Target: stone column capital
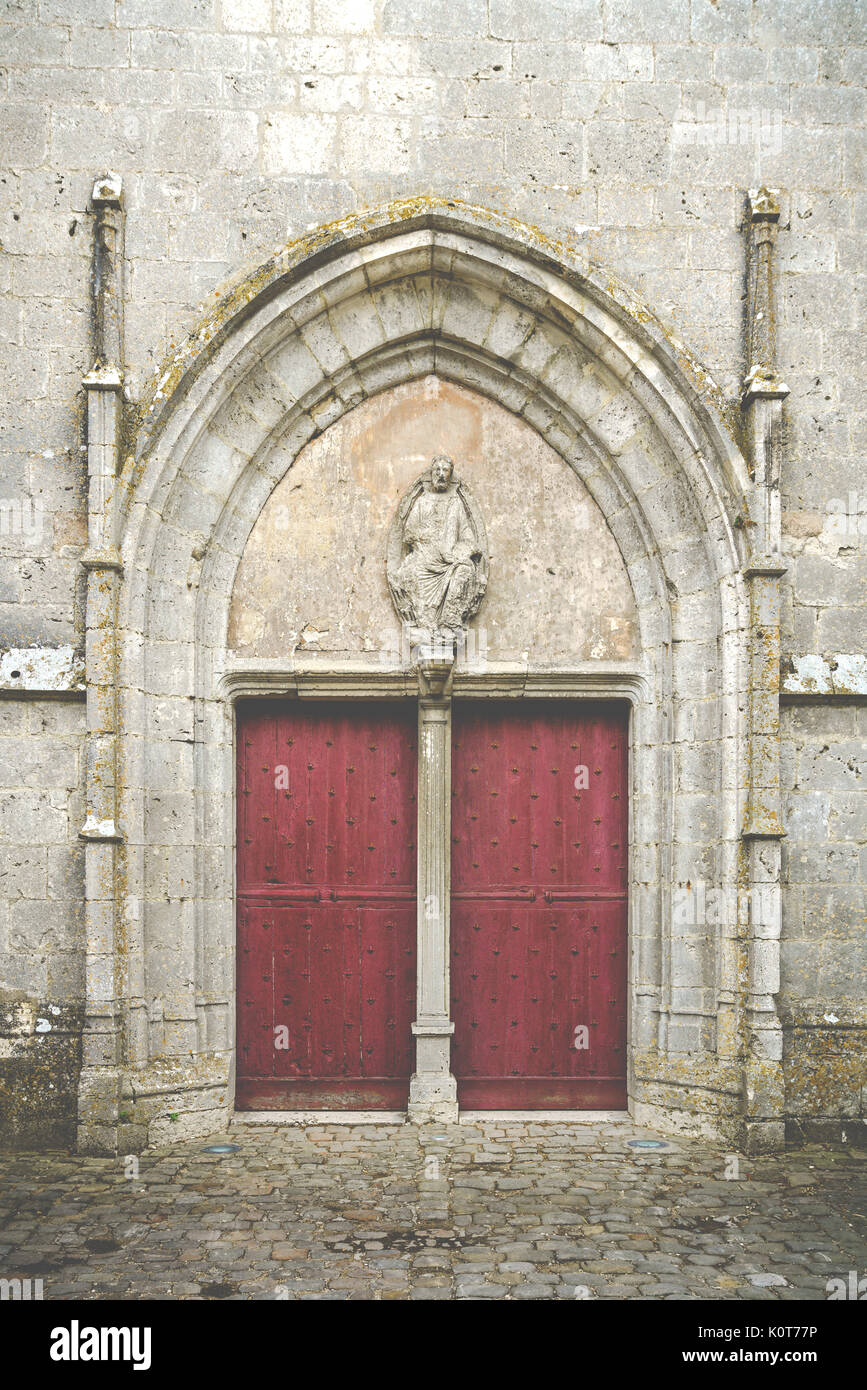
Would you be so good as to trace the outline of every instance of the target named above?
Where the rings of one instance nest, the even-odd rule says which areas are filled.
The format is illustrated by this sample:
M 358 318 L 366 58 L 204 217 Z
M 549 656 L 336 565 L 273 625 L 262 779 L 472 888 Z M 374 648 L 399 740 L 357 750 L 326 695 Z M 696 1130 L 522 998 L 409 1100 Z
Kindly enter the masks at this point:
M 770 189 L 764 184 L 761 188 L 748 190 L 748 198 L 750 213 L 750 220 L 754 223 L 777 223 L 780 216 L 780 189 Z
M 448 641 L 420 647 L 418 651 L 417 666 L 420 699 L 426 704 L 430 702 L 447 702 L 451 696 L 456 655 L 454 640 L 449 638 Z
M 108 172 L 96 178 L 93 184 L 91 198 L 95 210 L 106 207 L 121 207 L 123 195 L 122 175 L 116 173 Z

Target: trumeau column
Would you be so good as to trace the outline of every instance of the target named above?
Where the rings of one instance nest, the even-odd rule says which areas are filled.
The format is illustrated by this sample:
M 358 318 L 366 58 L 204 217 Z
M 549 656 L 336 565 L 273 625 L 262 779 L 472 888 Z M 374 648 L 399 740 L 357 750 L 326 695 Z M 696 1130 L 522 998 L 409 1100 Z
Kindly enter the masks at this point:
M 87 722 L 85 768 L 85 822 L 80 832 L 85 848 L 86 983 L 82 1068 L 79 1090 L 78 1147 L 83 1152 L 116 1151 L 119 1104 L 120 1028 L 118 997 L 116 858 L 120 837 L 117 824 L 117 651 L 116 634 L 117 592 L 122 568 L 115 541 L 115 492 L 122 419 L 122 322 L 120 275 L 123 221 L 120 178 L 109 174 L 95 181 L 92 198 L 96 218 L 93 279 L 94 367 L 82 381 L 87 395 L 88 546 L 81 560 L 87 574 L 85 665 L 87 692 Z
M 458 640 L 483 599 L 487 583 L 489 558 L 484 520 L 469 488 L 454 473 L 453 460 L 438 454 L 401 498 L 392 521 L 387 545 L 386 572 L 393 603 L 402 623 L 408 626 L 419 685 L 417 884 L 417 967 L 416 1068 L 410 1083 L 408 1118 L 415 1123 L 458 1121 L 457 1084 L 450 1070 L 451 1035 L 449 973 L 451 814 L 451 688 Z
M 775 1149 L 784 1142 L 782 1055 L 782 1031 L 776 1004 L 780 981 L 781 890 L 780 739 L 779 712 L 781 579 L 787 570 L 781 555 L 780 516 L 780 483 L 782 440 L 782 403 L 789 391 L 777 374 L 774 248 L 780 211 L 776 190 L 750 190 L 747 225 L 749 242 L 748 361 L 742 404 L 748 457 L 755 487 L 754 544 L 745 572 L 750 602 L 749 706 L 749 787 L 746 819 L 743 832 L 747 907 L 745 918 L 744 1085 L 745 1144 L 749 1152 Z
M 449 1015 L 451 792 L 451 689 L 455 651 L 452 643 L 421 649 L 419 656 L 417 895 L 417 1017 L 412 1029 L 416 1037 L 416 1069 L 410 1083 L 408 1118 L 415 1123 L 458 1121 L 457 1084 L 450 1071 L 450 1045 L 454 1027 Z

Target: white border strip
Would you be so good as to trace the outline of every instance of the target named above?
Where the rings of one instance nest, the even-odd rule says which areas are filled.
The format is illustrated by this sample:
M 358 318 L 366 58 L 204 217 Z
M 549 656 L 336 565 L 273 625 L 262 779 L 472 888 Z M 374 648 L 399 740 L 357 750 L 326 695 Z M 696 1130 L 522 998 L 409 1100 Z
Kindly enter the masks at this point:
M 583 1110 L 468 1110 L 460 1112 L 459 1123 L 475 1124 L 482 1122 L 519 1121 L 525 1123 L 551 1122 L 592 1124 L 601 1123 L 624 1122 L 631 1123 L 631 1117 L 627 1111 Z
M 307 1110 L 303 1111 L 254 1111 L 236 1112 L 231 1118 L 231 1128 L 242 1127 L 247 1124 L 282 1126 L 338 1125 L 342 1126 L 399 1125 L 407 1122 L 406 1112 L 370 1111 L 346 1111 Z M 584 1110 L 468 1110 L 460 1113 L 458 1122 L 465 1124 L 512 1122 L 532 1123 L 547 1122 L 594 1124 L 603 1123 L 631 1123 L 631 1117 L 627 1111 Z
M 247 1124 L 256 1125 L 294 1126 L 329 1125 L 355 1126 L 362 1125 L 393 1125 L 406 1123 L 406 1112 L 370 1111 L 349 1111 L 308 1110 L 304 1111 L 254 1111 L 234 1112 L 230 1124 L 233 1129 Z

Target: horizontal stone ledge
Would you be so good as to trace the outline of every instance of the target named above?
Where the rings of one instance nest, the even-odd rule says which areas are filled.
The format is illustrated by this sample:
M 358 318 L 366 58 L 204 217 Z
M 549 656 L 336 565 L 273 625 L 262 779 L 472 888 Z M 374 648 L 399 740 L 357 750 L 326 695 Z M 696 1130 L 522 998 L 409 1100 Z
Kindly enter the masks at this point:
M 83 568 L 89 572 L 106 570 L 115 572 L 119 575 L 123 574 L 124 568 L 119 552 L 113 547 L 103 549 L 88 549 L 81 557 L 80 562 Z
M 787 833 L 775 813 L 766 813 L 762 814 L 751 814 L 744 826 L 741 837 L 744 841 L 759 840 L 775 840 L 785 838 Z
M 89 843 L 122 843 L 124 838 L 113 819 L 99 820 L 89 816 L 79 832 L 79 838 Z
M 56 646 L 0 649 L 0 695 L 67 695 L 82 696 L 86 693 L 83 656 L 70 645 Z
M 633 1101 L 648 1102 L 652 1096 L 656 1096 L 658 1103 L 714 1114 L 719 1107 L 731 1106 L 731 1113 L 738 1113 L 738 1105 L 744 1092 L 741 1074 L 732 1075 L 732 1066 L 727 1067 L 727 1073 L 715 1078 L 704 1075 L 700 1077 L 690 1074 L 690 1069 L 713 1060 L 714 1054 L 692 1052 L 673 1055 L 658 1053 L 658 1066 L 654 1069 L 643 1061 L 635 1063 Z M 671 1073 L 672 1063 L 682 1062 L 683 1074 L 679 1076 Z
M 82 378 L 82 385 L 86 390 L 122 392 L 123 388 L 123 376 L 117 368 L 109 366 L 104 368 L 96 367 Z
M 774 378 L 764 378 L 752 375 L 745 380 L 742 392 L 741 407 L 745 412 L 750 405 L 759 400 L 772 400 L 783 401 L 790 393 L 790 388 L 781 380 Z
M 756 557 L 744 566 L 743 573 L 744 577 L 748 579 L 760 578 L 771 579 L 779 579 L 788 572 L 788 566 L 777 557 L 765 557 Z
M 842 653 L 825 657 L 815 652 L 785 657 L 781 664 L 781 697 L 806 697 L 827 696 L 864 698 L 867 694 L 867 655 Z
M 867 1017 L 844 1016 L 846 1012 L 838 1003 L 839 1015 L 837 1009 L 829 1008 L 824 1015 L 820 1014 L 815 1015 L 783 1016 L 781 1023 L 783 1030 L 791 1032 L 830 1035 L 831 1039 L 839 1038 L 841 1033 L 858 1034 L 867 1032 Z
M 231 1055 L 228 1051 L 218 1051 L 211 1053 L 201 1053 L 196 1056 L 156 1059 L 144 1068 L 135 1071 L 127 1070 L 121 1075 L 121 1094 L 124 1099 L 136 1101 L 158 1096 L 177 1096 L 186 1093 L 226 1091 L 229 1083 Z
M 83 1021 L 81 1002 L 44 1003 L 34 999 L 8 999 L 0 1008 L 0 1038 L 9 1040 L 26 1039 L 48 1035 L 76 1036 L 82 1031 Z
M 292 663 L 256 659 L 235 661 L 220 674 L 218 685 L 219 693 L 240 698 L 257 694 L 292 695 L 309 698 L 327 694 L 398 695 L 418 695 L 418 670 L 417 666 L 388 667 L 374 659 L 338 659 L 308 655 Z M 570 666 L 533 666 L 523 662 L 458 663 L 454 667 L 454 695 L 525 695 L 612 694 L 623 698 L 647 696 L 647 681 L 641 666 L 631 661 L 588 662 Z

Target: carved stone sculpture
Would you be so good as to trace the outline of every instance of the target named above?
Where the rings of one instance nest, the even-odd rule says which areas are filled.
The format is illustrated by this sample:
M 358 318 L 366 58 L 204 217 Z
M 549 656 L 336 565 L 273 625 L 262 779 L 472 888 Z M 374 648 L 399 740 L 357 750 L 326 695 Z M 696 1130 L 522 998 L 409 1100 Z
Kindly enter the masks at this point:
M 404 622 L 436 639 L 453 640 L 478 609 L 487 586 L 488 570 L 487 538 L 480 511 L 463 483 L 453 476 L 453 460 L 441 454 L 433 459 L 429 470 L 418 478 L 401 500 L 391 528 L 388 547 L 387 576 L 393 602 Z

